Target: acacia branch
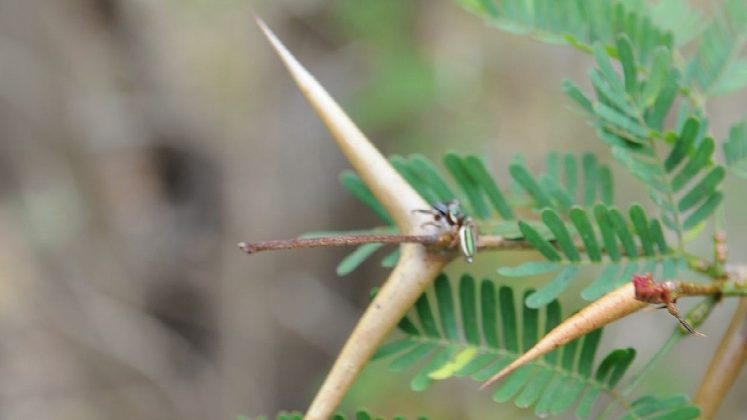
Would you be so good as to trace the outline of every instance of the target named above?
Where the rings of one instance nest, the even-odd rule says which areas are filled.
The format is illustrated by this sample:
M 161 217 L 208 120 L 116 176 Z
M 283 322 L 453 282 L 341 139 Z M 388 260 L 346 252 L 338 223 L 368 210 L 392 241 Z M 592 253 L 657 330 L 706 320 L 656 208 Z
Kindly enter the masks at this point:
M 368 187 L 392 216 L 404 235 L 390 241 L 402 244 L 402 255 L 399 262 L 351 334 L 324 383 L 307 412 L 306 419 L 328 419 L 374 352 L 448 261 L 441 253 L 430 252 L 424 245 L 430 240 L 440 247 L 442 235 L 455 235 L 445 227 L 437 231 L 437 235 L 425 239 L 424 216 L 413 214 L 412 210 L 428 208 L 427 204 L 377 150 L 314 78 L 302 67 L 259 18 L 258 24 L 288 69 L 303 93 L 332 133 L 339 146 Z M 672 288 L 670 297 L 702 295 L 747 295 L 747 287 L 743 277 L 740 281 L 732 280 L 703 284 L 680 282 L 663 283 Z M 349 237 L 330 241 L 302 242 L 307 240 L 264 243 L 265 249 L 293 248 L 315 244 L 319 246 L 346 245 L 362 240 Z M 501 237 L 482 237 L 480 247 L 484 249 L 531 248 L 520 241 L 511 241 Z M 623 300 L 630 306 L 627 310 L 634 311 L 643 306 L 643 302 L 632 300 L 630 286 L 613 293 L 613 297 Z M 246 251 L 256 252 L 261 249 L 254 244 L 243 244 Z

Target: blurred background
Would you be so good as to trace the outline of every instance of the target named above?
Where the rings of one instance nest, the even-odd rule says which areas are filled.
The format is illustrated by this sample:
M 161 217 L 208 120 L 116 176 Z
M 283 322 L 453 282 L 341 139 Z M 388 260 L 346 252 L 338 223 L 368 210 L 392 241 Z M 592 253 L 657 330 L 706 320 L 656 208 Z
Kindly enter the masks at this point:
M 338 184 L 338 175 L 348 165 L 259 32 L 251 14 L 257 12 L 341 103 L 385 154 L 422 153 L 436 160 L 449 149 L 485 155 L 499 178 L 507 179 L 507 165 L 516 153 L 524 153 L 531 167 L 541 169 L 548 150 L 597 151 L 607 163 L 610 156 L 559 89 L 564 77 L 582 81 L 591 61 L 572 49 L 541 44 L 489 28 L 452 1 L 350 0 L 269 1 L 223 0 L 0 0 L 0 419 L 220 419 L 273 414 L 282 409 L 305 409 L 367 302 L 369 290 L 387 277 L 375 258 L 351 275 L 338 278 L 334 266 L 350 250 L 324 249 L 268 253 L 249 257 L 236 250 L 237 241 L 293 237 L 306 231 L 368 228 L 381 223 Z M 371 364 L 345 401 L 348 412 L 365 405 L 378 415 L 430 416 L 434 419 L 532 417 L 530 412 L 495 404 L 470 381 L 445 381 L 422 395 L 408 390 L 411 373 L 386 373 L 383 364 Z M 644 389 L 693 393 L 735 305 L 727 301 L 702 328 L 709 339 L 688 339 L 665 360 Z M 665 340 L 672 328 L 671 318 L 649 311 L 607 329 L 603 349 L 633 345 L 640 351 L 634 370 Z M 733 259 L 747 261 L 745 201 L 737 197 L 726 202 Z M 714 133 L 722 140 L 730 124 L 744 116 L 745 96 L 735 96 L 712 103 Z M 722 410 L 723 418 L 736 418 L 747 409 L 747 379 L 743 374 Z M 615 165 L 619 205 L 644 197 L 643 189 Z M 494 278 L 496 264 L 515 263 L 513 255 L 479 259 L 471 271 Z M 580 308 L 577 291 L 566 293 L 566 309 Z M 456 275 L 465 268 L 457 262 L 448 270 Z M 745 187 L 733 181 L 727 185 L 732 193 Z

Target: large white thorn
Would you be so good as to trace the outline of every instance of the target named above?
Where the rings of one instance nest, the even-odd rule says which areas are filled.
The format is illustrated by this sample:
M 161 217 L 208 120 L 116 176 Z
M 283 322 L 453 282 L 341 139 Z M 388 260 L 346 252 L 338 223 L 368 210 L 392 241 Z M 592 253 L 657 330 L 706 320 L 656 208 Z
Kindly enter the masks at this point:
M 411 210 L 428 208 L 429 206 L 389 163 L 320 84 L 293 56 L 261 19 L 257 18 L 258 24 L 288 69 L 301 91 L 306 97 L 332 133 L 340 148 L 362 179 L 389 212 L 397 224 L 404 232 L 411 233 L 419 229 L 419 225 L 412 216 Z

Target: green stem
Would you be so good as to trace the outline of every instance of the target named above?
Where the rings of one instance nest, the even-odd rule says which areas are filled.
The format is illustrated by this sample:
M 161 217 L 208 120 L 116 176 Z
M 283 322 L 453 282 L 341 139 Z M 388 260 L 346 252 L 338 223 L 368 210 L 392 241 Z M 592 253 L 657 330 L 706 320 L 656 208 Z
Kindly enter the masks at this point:
M 684 338 L 690 334 L 681 326 L 674 329 L 668 339 L 657 351 L 654 355 L 630 380 L 621 392 L 622 400 L 626 400 L 648 376 L 673 348 Z M 715 296 L 709 296 L 689 311 L 686 317 L 686 321 L 694 328 L 700 326 L 710 314 L 718 300 Z M 610 413 L 616 404 L 610 404 L 603 412 L 600 418 L 606 418 Z
M 622 392 L 622 396 L 629 396 L 658 364 L 671 350 L 682 339 L 691 334 L 681 326 L 674 329 L 670 336 L 667 340 L 647 364 L 635 375 L 631 379 Z M 715 305 L 718 301 L 717 297 L 711 296 L 702 301 L 690 310 L 685 318 L 688 324 L 695 328 L 701 325 L 710 314 Z
M 640 371 L 636 373 L 622 391 L 622 396 L 629 396 L 643 381 L 654 369 L 659 363 L 671 350 L 677 344 L 685 337 L 677 327 L 671 334 L 665 343 L 660 347 L 652 358 L 642 367 Z

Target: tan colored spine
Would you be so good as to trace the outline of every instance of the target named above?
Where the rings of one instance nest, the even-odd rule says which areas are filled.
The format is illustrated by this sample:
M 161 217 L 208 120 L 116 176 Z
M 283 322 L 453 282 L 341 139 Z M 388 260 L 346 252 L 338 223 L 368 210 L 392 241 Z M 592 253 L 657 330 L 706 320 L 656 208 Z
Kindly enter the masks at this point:
M 520 367 L 568 343 L 573 340 L 641 309 L 648 303 L 637 300 L 635 296 L 635 288 L 633 283 L 628 283 L 600 298 L 563 322 L 544 336 L 536 345 L 480 386 L 482 389 L 499 380 L 504 378 Z

